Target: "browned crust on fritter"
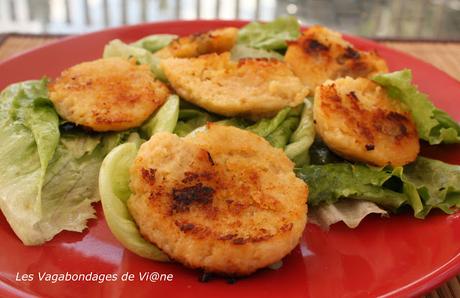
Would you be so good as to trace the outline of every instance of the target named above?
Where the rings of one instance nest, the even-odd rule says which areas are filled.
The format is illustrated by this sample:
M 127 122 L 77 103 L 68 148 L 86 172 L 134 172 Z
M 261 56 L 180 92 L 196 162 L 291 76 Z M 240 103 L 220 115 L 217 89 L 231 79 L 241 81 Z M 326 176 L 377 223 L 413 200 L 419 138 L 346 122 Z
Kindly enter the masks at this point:
M 194 58 L 177 58 L 165 59 L 161 64 L 166 76 L 173 87 L 181 97 L 209 111 L 226 116 L 244 116 L 254 118 L 271 116 L 275 114 L 281 109 L 288 106 L 295 106 L 302 103 L 309 91 L 294 74 L 284 62 L 275 59 L 263 58 L 252 58 L 242 59 L 237 62 L 230 60 L 230 54 L 226 52 L 221 54 L 209 54 Z
M 133 194 L 128 202 L 129 209 L 145 238 L 154 243 L 173 259 L 193 268 L 201 268 L 210 272 L 224 273 L 230 275 L 245 275 L 279 260 L 295 247 L 301 236 L 306 220 L 307 186 L 293 174 L 293 164 L 279 149 L 275 149 L 263 139 L 253 134 L 236 128 L 211 125 L 208 129 L 212 134 L 198 133 L 196 137 L 181 139 L 174 135 L 166 134 L 155 135 L 140 151 L 131 172 Z M 151 185 L 151 175 L 146 173 L 155 173 L 155 182 Z M 237 136 L 239 145 L 234 145 L 235 141 Z
M 377 52 L 370 52 L 360 51 L 354 48 L 353 45 L 344 40 L 339 33 L 330 30 L 320 26 L 314 26 L 304 31 L 297 41 L 289 41 L 285 59 L 296 75 L 300 77 L 305 84 L 312 88 L 314 88 L 328 79 L 334 79 L 347 76 L 355 78 L 360 77 L 370 77 L 380 72 L 387 72 L 388 68 L 384 60 L 378 56 Z
M 389 164 L 396 166 L 407 164 L 415 159 L 419 151 L 418 135 L 415 124 L 409 111 L 402 103 L 390 98 L 382 88 L 368 79 L 361 78 L 354 82 L 350 77 L 333 82 L 329 81 L 317 88 L 315 95 L 315 105 L 314 110 L 317 130 L 331 149 L 341 155 L 349 159 L 361 161 L 381 166 Z M 354 83 L 356 90 L 345 91 L 344 85 Z M 367 97 L 372 97 L 371 102 Z
M 163 104 L 169 94 L 168 88 L 162 83 L 154 79 L 148 66 L 144 65 L 136 65 L 134 61 L 129 61 L 119 58 L 108 58 L 78 64 L 62 72 L 58 78 L 49 84 L 49 94 L 50 98 L 61 117 L 67 120 L 90 128 L 96 131 L 117 131 L 139 126 L 159 107 Z
M 155 56 L 162 58 L 167 58 L 176 57 L 181 58 L 196 57 L 204 54 L 213 53 L 222 53 L 230 50 L 234 45 L 237 39 L 238 29 L 231 27 L 227 27 L 210 31 L 177 38 L 171 42 L 168 46 L 155 53 Z

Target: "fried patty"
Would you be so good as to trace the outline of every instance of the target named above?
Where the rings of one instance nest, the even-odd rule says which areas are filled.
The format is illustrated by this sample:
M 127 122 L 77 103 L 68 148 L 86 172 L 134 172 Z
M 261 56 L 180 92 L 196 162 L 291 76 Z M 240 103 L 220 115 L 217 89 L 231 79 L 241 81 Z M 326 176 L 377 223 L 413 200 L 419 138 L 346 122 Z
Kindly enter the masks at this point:
M 227 52 L 222 54 L 209 54 L 194 58 L 174 58 L 163 60 L 161 65 L 168 80 L 179 95 L 185 99 L 209 111 L 226 116 L 241 116 L 258 117 L 271 116 L 281 109 L 287 106 L 295 106 L 302 103 L 309 91 L 293 73 L 284 62 L 275 59 L 263 58 L 242 59 L 237 62 L 231 61 L 229 52 Z
M 368 163 L 379 166 L 391 165 L 395 166 L 404 165 L 415 160 L 419 152 L 419 139 L 415 124 L 411 114 L 407 107 L 400 101 L 390 98 L 382 87 L 368 79 L 364 78 L 355 79 L 349 77 L 328 81 L 316 88 L 313 108 L 316 130 L 329 148 L 345 158 Z
M 306 223 L 307 202 L 307 186 L 293 173 L 293 164 L 280 149 L 274 148 L 264 139 L 250 132 L 236 128 L 209 124 L 206 130 L 184 138 L 168 133 L 158 133 L 141 146 L 131 170 L 131 196 L 128 201 L 129 210 L 138 225 L 142 235 L 157 246 L 173 259 L 191 268 L 200 268 L 206 271 L 232 275 L 246 275 L 280 260 L 298 244 Z
M 222 53 L 230 50 L 234 45 L 237 39 L 239 29 L 231 27 L 226 27 L 199 34 L 196 34 L 188 36 L 180 37 L 174 40 L 166 47 L 155 53 L 155 56 L 161 59 L 175 57 L 181 58 L 192 57 L 196 57 L 204 54 L 213 53 Z
M 107 58 L 78 64 L 62 72 L 56 80 L 49 84 L 49 96 L 60 116 L 66 120 L 92 129 L 96 131 L 120 131 L 139 126 L 159 107 L 163 104 L 169 94 L 168 87 L 154 78 L 147 65 L 138 65 L 134 62 L 119 58 Z
M 334 79 L 347 76 L 355 78 L 360 77 L 365 77 L 369 78 L 378 73 L 383 72 L 388 72 L 388 68 L 385 61 L 374 52 L 368 52 L 356 50 L 353 45 L 343 39 L 340 33 L 332 31 L 324 27 L 316 25 L 304 31 L 297 41 L 289 42 L 288 49 L 285 56 L 285 60 L 297 76 L 308 86 L 313 89 L 328 79 Z

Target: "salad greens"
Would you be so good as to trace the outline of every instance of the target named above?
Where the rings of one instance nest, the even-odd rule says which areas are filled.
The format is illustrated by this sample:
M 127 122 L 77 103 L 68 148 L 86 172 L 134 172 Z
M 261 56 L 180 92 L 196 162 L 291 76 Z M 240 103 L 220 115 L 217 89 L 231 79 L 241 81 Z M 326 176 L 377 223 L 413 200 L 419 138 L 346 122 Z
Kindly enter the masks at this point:
M 118 146 L 107 155 L 102 164 L 99 176 L 99 189 L 103 208 L 106 220 L 110 229 L 117 239 L 129 250 L 143 257 L 160 261 L 168 261 L 167 257 L 156 247 L 142 237 L 133 219 L 130 214 L 126 204 L 131 193 L 129 187 L 129 168 L 133 162 L 139 146 L 134 143 L 128 142 Z M 179 102 L 179 98 L 173 94 L 156 114 L 141 127 L 141 131 L 147 138 L 160 131 L 172 132 L 184 136 L 203 126 L 209 121 L 223 118 L 208 113 L 186 102 Z M 288 141 L 296 128 L 302 135 L 304 130 L 303 126 L 298 129 L 297 124 L 300 120 L 300 115 L 304 106 L 293 108 L 284 109 L 271 119 L 264 119 L 249 126 L 246 120 L 233 118 L 216 121 L 224 125 L 238 125 L 242 128 L 251 129 L 275 143 L 280 145 Z M 303 122 L 311 113 L 303 112 L 302 116 Z M 283 128 L 288 125 L 292 127 L 288 130 Z M 307 120 L 312 123 L 312 118 Z M 307 107 L 311 109 L 311 104 Z M 179 106 L 184 107 L 179 110 Z M 295 126 L 290 123 L 295 123 Z
M 364 165 L 348 163 L 334 154 L 323 144 L 316 142 L 310 147 L 310 153 L 312 165 L 308 165 L 298 170 L 298 175 L 308 183 L 310 188 L 309 202 L 314 219 L 321 225 L 326 226 L 342 219 L 348 226 L 354 226 L 356 221 L 363 218 L 358 214 L 371 213 L 380 213 L 379 205 L 390 211 L 397 211 L 400 206 L 411 206 L 415 217 L 424 218 L 431 210 L 436 208 L 450 214 L 458 210 L 460 206 L 460 166 L 450 165 L 436 160 L 420 157 L 414 162 L 404 167 L 390 168 L 375 168 Z M 436 108 L 426 94 L 421 93 L 412 82 L 412 72 L 406 69 L 390 73 L 377 75 L 372 79 L 377 83 L 385 88 L 389 95 L 396 100 L 400 100 L 408 106 L 414 118 L 420 138 L 432 144 L 460 142 L 460 125 L 445 112 Z M 357 200 L 366 201 L 366 205 L 358 204 L 351 202 Z
M 412 206 L 423 206 L 423 208 L 414 209 L 417 217 L 423 218 L 434 208 L 438 208 L 447 213 L 451 214 L 460 208 L 460 166 L 447 164 L 443 162 L 422 157 L 420 157 L 414 162 L 404 167 L 404 171 L 400 177 L 405 185 L 408 185 L 408 192 L 412 197 L 411 189 L 415 190 L 410 202 Z
M 308 222 L 318 225 L 325 230 L 328 230 L 331 225 L 336 223 L 342 221 L 350 228 L 356 228 L 365 217 L 370 214 L 379 214 L 382 216 L 388 216 L 388 212 L 378 206 L 373 202 L 362 200 L 340 200 L 332 204 L 323 204 L 313 207 L 309 206 L 308 217 Z
M 218 121 L 219 117 L 211 114 L 200 108 L 194 106 L 181 100 L 179 114 L 177 123 L 173 132 L 179 136 L 182 137 L 187 135 L 196 129 L 204 125 L 208 122 Z
M 238 39 L 238 44 L 258 49 L 271 50 L 284 50 L 288 47 L 286 41 L 297 39 L 300 34 L 300 26 L 297 19 L 291 15 L 287 17 L 280 17 L 271 22 L 267 23 L 252 22 L 240 29 Z
M 99 190 L 107 222 L 114 235 L 129 249 L 140 256 L 167 262 L 167 257 L 154 246 L 143 239 L 127 209 L 126 202 L 129 195 L 129 168 L 141 143 L 156 133 L 163 131 L 172 132 L 182 137 L 202 128 L 209 122 L 235 126 L 255 133 L 269 141 L 274 147 L 281 148 L 296 165 L 296 174 L 309 184 L 310 219 L 324 227 L 341 220 L 353 228 L 370 212 L 386 215 L 388 211 L 396 212 L 409 206 L 417 218 L 423 218 L 433 209 L 439 209 L 447 213 L 455 212 L 460 206 L 460 167 L 422 157 L 407 166 L 378 168 L 347 162 L 333 153 L 315 137 L 311 99 L 306 99 L 303 105 L 281 109 L 274 117 L 255 121 L 242 118 L 226 118 L 206 111 L 182 100 L 176 95 L 171 95 L 162 107 L 139 128 L 117 133 L 89 133 L 77 127 L 65 128 L 65 121 L 60 119 L 48 98 L 47 79 L 38 81 L 28 81 L 11 85 L 0 94 L 0 163 L 2 170 L 0 177 L 0 208 L 17 236 L 27 245 L 37 245 L 49 240 L 62 230 L 79 231 L 85 229 L 87 220 L 94 217 L 95 212 L 91 204 L 99 200 Z M 412 77 L 410 69 L 376 76 L 372 79 L 385 88 L 391 97 L 402 101 L 411 109 L 420 137 L 432 144 L 460 142 L 460 125 L 446 113 L 438 109 L 411 83 Z M 299 22 L 293 17 L 283 17 L 266 24 L 252 22 L 240 30 L 237 43 L 231 52 L 234 60 L 251 57 L 262 57 L 283 60 L 283 53 L 287 47 L 286 41 L 296 39 L 300 34 Z M 168 81 L 160 67 L 160 59 L 151 54 L 167 46 L 177 35 L 161 34 L 146 37 L 129 45 L 117 39 L 107 43 L 102 57 L 117 57 L 135 59 L 137 63 L 149 65 L 154 75 L 162 81 Z
M 103 54 L 103 58 L 119 57 L 127 59 L 132 58 L 136 59 L 139 64 L 145 64 L 150 66 L 152 72 L 159 80 L 163 81 L 167 81 L 166 77 L 160 67 L 160 61 L 158 58 L 151 54 L 151 52 L 146 49 L 124 43 L 118 39 L 114 39 L 105 46 Z
M 99 189 L 104 213 L 108 226 L 117 239 L 128 249 L 138 255 L 147 258 L 159 261 L 169 261 L 168 257 L 155 246 L 143 238 L 140 233 L 134 220 L 130 214 L 127 205 L 127 201 L 131 193 L 129 186 L 129 169 L 134 160 L 140 145 L 139 141 L 134 141 L 120 145 L 110 152 L 104 160 L 102 164 L 99 176 Z M 142 129 L 147 133 L 148 138 L 152 135 L 159 132 L 173 132 L 178 117 L 179 105 L 179 97 L 173 94 L 151 119 L 146 122 Z
M 214 122 L 223 125 L 229 125 L 234 126 L 251 131 L 264 138 L 268 141 L 275 147 L 284 149 L 290 158 L 300 167 L 308 162 L 308 150 L 314 138 L 314 131 L 312 109 L 312 105 L 310 101 L 306 99 L 305 103 L 293 108 L 287 107 L 281 110 L 273 118 L 264 118 L 255 122 L 241 118 L 224 118 L 221 116 L 209 113 L 204 110 L 193 105 L 182 101 L 180 105 L 178 121 L 174 129 L 174 133 L 182 137 L 205 125 L 208 122 Z
M 81 231 L 86 227 L 86 220 L 94 217 L 95 212 L 91 204 L 98 200 L 96 180 L 101 162 L 105 155 L 122 140 L 118 134 L 96 135 L 92 136 L 66 133 L 60 133 L 58 116 L 47 98 L 47 80 L 38 81 L 29 81 L 11 85 L 0 94 L 0 137 L 2 141 L 0 148 L 0 162 L 2 170 L 0 177 L 0 207 L 10 225 L 20 239 L 27 245 L 37 245 L 49 240 L 62 230 Z
M 284 60 L 284 56 L 275 51 L 271 51 L 267 50 L 252 48 L 248 46 L 240 44 L 236 44 L 231 51 L 231 58 L 234 60 L 238 60 L 244 58 L 273 58 L 279 60 Z
M 418 91 L 417 87 L 411 83 L 412 79 L 412 74 L 410 70 L 407 69 L 386 74 L 381 74 L 374 77 L 373 80 L 384 87 L 390 96 L 396 99 L 403 101 L 410 109 L 414 119 L 420 138 L 432 144 L 447 143 L 460 143 L 460 125 L 455 121 L 445 112 L 436 108 L 429 99 L 427 95 Z
M 154 34 L 156 35 L 151 35 L 143 38 L 133 43 L 131 43 L 131 46 L 142 48 L 147 50 L 152 53 L 153 53 L 167 46 L 170 42 L 178 37 L 177 35 L 167 34 Z
M 346 198 L 364 200 L 370 201 L 387 207 L 394 210 L 400 207 L 407 199 L 405 195 L 393 189 L 385 187 L 385 183 L 393 176 L 393 169 L 375 169 L 365 165 L 357 165 L 345 162 L 343 163 L 337 163 L 321 165 L 307 165 L 297 171 L 298 176 L 308 183 L 309 187 L 309 204 L 312 206 L 317 206 L 321 204 L 333 204 L 341 198 Z
M 262 137 L 266 137 L 275 131 L 280 125 L 282 123 L 286 120 L 291 112 L 292 109 L 290 107 L 286 107 L 277 113 L 277 115 L 271 119 L 263 119 L 252 125 L 246 128 L 248 130 Z
M 412 207 L 415 217 L 424 218 L 433 208 L 437 208 L 449 214 L 453 213 L 460 208 L 460 166 L 450 165 L 443 162 L 422 157 L 418 157 L 416 161 L 404 167 L 395 167 L 376 168 L 365 165 L 346 163 L 333 163 L 321 165 L 307 165 L 297 171 L 298 176 L 309 184 L 309 205 L 314 206 L 336 203 L 340 199 L 350 199 L 365 200 L 384 207 L 388 210 L 396 211 L 400 206 L 407 205 Z
M 304 102 L 304 106 L 300 120 L 298 125 L 295 131 L 291 134 L 288 145 L 285 148 L 285 152 L 288 157 L 293 161 L 294 161 L 297 167 L 310 163 L 309 149 L 314 142 L 315 134 L 315 129 L 313 121 L 313 106 L 311 100 L 307 99 Z
M 163 131 L 172 132 L 176 126 L 177 121 L 179 116 L 179 97 L 176 95 L 170 95 L 166 102 L 163 105 L 141 128 L 141 132 L 145 135 L 147 139 L 154 134 L 158 132 Z
M 114 235 L 127 249 L 140 256 L 150 259 L 160 261 L 169 261 L 168 257 L 155 246 L 143 238 L 127 207 L 127 201 L 131 193 L 129 186 L 129 169 L 134 160 L 138 150 L 138 146 L 134 143 L 128 142 L 117 147 L 109 153 L 103 162 L 100 170 L 99 181 L 99 186 L 102 204 L 106 221 L 111 231 Z

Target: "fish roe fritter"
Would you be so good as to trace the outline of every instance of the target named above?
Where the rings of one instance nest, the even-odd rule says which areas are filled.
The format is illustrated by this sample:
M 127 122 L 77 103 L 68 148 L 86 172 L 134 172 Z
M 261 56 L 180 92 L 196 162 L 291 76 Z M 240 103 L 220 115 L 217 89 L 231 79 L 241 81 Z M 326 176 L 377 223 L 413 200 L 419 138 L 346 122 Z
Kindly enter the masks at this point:
M 309 91 L 293 73 L 284 62 L 275 59 L 263 58 L 252 58 L 242 59 L 237 62 L 230 60 L 230 54 L 228 52 L 221 54 L 213 54 L 205 55 L 195 58 L 173 58 L 163 60 L 161 65 L 166 76 L 177 93 L 186 100 L 195 104 L 209 111 L 226 116 L 248 116 L 253 118 L 271 116 L 281 109 L 288 106 L 295 106 L 301 104 Z
M 208 32 L 181 37 L 174 40 L 166 47 L 155 53 L 154 55 L 161 59 L 175 57 L 181 58 L 194 57 L 210 53 L 222 53 L 231 50 L 236 42 L 238 34 L 238 28 L 227 27 L 209 31 Z
M 316 88 L 313 111 L 317 131 L 329 148 L 338 154 L 348 159 L 368 163 L 379 166 L 391 165 L 396 166 L 404 165 L 415 160 L 419 152 L 419 139 L 415 124 L 411 114 L 407 107 L 401 102 L 388 96 L 386 90 L 369 79 L 361 78 L 355 79 L 348 77 L 332 81 L 328 81 Z
M 168 133 L 158 133 L 141 146 L 130 172 L 132 194 L 128 201 L 129 210 L 139 227 L 141 234 L 173 259 L 189 267 L 232 276 L 246 275 L 278 261 L 290 252 L 298 243 L 306 224 L 307 200 L 307 185 L 295 176 L 292 163 L 282 150 L 272 147 L 266 140 L 250 132 L 238 128 L 209 124 L 207 129 L 184 138 Z
M 342 77 L 349 76 L 354 78 L 361 77 L 365 77 L 370 78 L 378 73 L 388 72 L 388 68 L 385 61 L 374 52 L 368 52 L 356 50 L 353 45 L 343 39 L 340 33 L 333 31 L 321 26 L 316 25 L 304 31 L 298 40 L 289 42 L 288 49 L 285 56 L 285 60 L 297 76 L 308 86 L 313 89 L 325 81 L 329 79 L 333 80 Z
M 49 84 L 49 96 L 60 116 L 66 120 L 90 128 L 95 131 L 120 131 L 139 126 L 159 107 L 164 103 L 169 93 L 169 89 L 161 82 L 155 79 L 147 65 L 136 65 L 134 60 L 129 61 L 121 58 L 107 58 L 78 64 L 62 72 L 60 76 L 53 82 Z

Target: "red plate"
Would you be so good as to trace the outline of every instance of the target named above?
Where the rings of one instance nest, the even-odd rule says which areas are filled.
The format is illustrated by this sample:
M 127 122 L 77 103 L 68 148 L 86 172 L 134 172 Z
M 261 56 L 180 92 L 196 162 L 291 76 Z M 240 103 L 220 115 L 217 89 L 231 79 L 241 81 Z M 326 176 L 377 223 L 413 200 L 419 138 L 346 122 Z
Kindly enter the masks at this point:
M 418 295 L 432 289 L 460 271 L 460 213 L 448 216 L 434 212 L 425 220 L 418 220 L 407 214 L 390 218 L 368 217 L 357 229 L 351 230 L 340 224 L 335 224 L 329 232 L 324 232 L 314 225 L 308 225 L 300 245 L 285 259 L 283 267 L 277 271 L 263 270 L 232 285 L 228 284 L 223 280 L 213 280 L 207 283 L 198 282 L 198 273 L 176 264 L 155 262 L 143 259 L 123 249 L 110 233 L 98 205 L 98 219 L 89 222 L 89 229 L 82 233 L 63 232 L 45 245 L 34 247 L 26 247 L 17 239 L 4 218 L 0 215 L 0 296 L 102 297 L 123 296 L 143 296 L 168 297 L 174 296 L 205 297 L 313 297 L 338 297 L 399 296 Z M 67 38 L 12 58 L 0 64 L 0 89 L 13 82 L 39 78 L 45 75 L 54 77 L 64 69 L 80 62 L 101 57 L 104 45 L 109 41 L 116 38 L 129 42 L 153 33 L 189 34 L 224 26 L 242 26 L 245 22 L 207 21 L 192 21 L 188 22 L 171 22 L 131 26 Z M 437 106 L 447 111 L 456 119 L 460 119 L 460 83 L 429 64 L 373 42 L 354 37 L 347 38 L 359 48 L 378 51 L 388 62 L 391 69 L 395 70 L 407 67 L 413 70 L 415 81 L 423 92 L 428 93 Z M 39 273 L 72 273 L 117 274 L 117 281 L 57 282 L 39 280 Z M 424 154 L 460 165 L 460 145 L 424 149 Z M 173 274 L 173 281 L 140 281 L 139 273 Z M 120 281 L 124 273 L 134 273 L 134 281 Z M 17 279 L 23 274 L 34 274 L 21 281 Z

